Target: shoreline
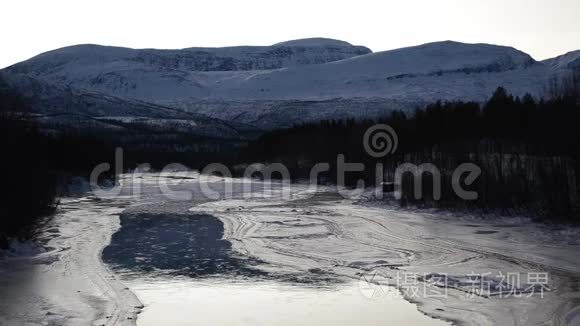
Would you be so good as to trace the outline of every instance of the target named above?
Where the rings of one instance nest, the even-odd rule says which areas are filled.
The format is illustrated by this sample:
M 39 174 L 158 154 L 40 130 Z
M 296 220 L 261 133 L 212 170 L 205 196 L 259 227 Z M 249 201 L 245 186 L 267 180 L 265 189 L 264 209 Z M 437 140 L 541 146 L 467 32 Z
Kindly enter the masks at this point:
M 337 197 L 319 188 L 315 197 L 308 197 L 309 191 L 299 191 L 299 187 L 293 190 L 294 201 L 281 202 L 272 197 L 240 201 L 234 199 L 191 204 L 189 211 L 210 214 L 220 220 L 224 227 L 223 239 L 231 242 L 233 251 L 262 259 L 265 263 L 261 268 L 273 274 L 292 272 L 307 275 L 312 271 L 322 271 L 356 280 L 358 273 L 375 269 L 391 276 L 397 270 L 421 273 L 447 271 L 454 275 L 465 275 L 470 270 L 486 268 L 521 272 L 539 270 L 550 271 L 551 290 L 543 300 L 535 297 L 529 300 L 477 298 L 470 302 L 480 307 L 476 310 L 462 302 L 462 291 L 451 290 L 448 298 L 436 300 L 404 296 L 403 300 L 415 306 L 420 313 L 432 318 L 460 324 L 514 323 L 525 316 L 528 322 L 545 322 L 543 315 L 556 325 L 577 321 L 580 298 L 573 290 L 580 281 L 580 264 L 574 261 L 574 253 L 580 245 L 574 238 L 577 231 L 529 222 L 500 224 L 503 219 L 486 220 L 438 212 L 398 210 L 391 207 L 371 207 Z M 12 297 L 21 296 L 12 306 L 21 305 L 20 310 L 6 309 L 10 302 L 0 303 L 0 322 L 8 325 L 19 320 L 41 323 L 76 325 L 136 325 L 138 316 L 144 307 L 137 295 L 137 290 L 131 291 L 122 280 L 122 274 L 116 275 L 103 260 L 102 252 L 111 242 L 111 236 L 120 229 L 120 214 L 132 205 L 143 207 L 158 201 L 149 202 L 130 196 L 123 196 L 112 199 L 99 199 L 88 196 L 80 198 L 65 198 L 59 211 L 43 230 L 41 240 L 45 242 L 46 251 L 32 256 L 16 257 L 0 261 L 0 271 L 4 271 L 12 263 L 17 267 L 0 282 L 0 288 Z M 27 282 L 21 275 L 37 277 L 29 289 L 16 288 L 10 283 Z M 536 250 L 527 250 L 532 244 Z M 298 247 L 290 246 L 286 239 Z M 347 253 L 339 248 L 348 248 Z
M 420 312 L 432 318 L 448 321 L 461 325 L 517 324 L 523 320 L 533 324 L 548 322 L 560 325 L 560 319 L 577 318 L 568 311 L 580 304 L 580 297 L 573 290 L 580 279 L 580 264 L 574 260 L 580 243 L 573 241 L 579 230 L 561 229 L 530 222 L 515 225 L 499 218 L 493 222 L 483 220 L 475 221 L 469 217 L 459 218 L 442 213 L 432 214 L 377 207 L 366 207 L 338 197 L 333 200 L 312 198 L 293 202 L 227 200 L 199 205 L 190 210 L 215 216 L 224 222 L 226 232 L 223 238 L 231 240 L 235 251 L 258 258 L 266 262 L 264 269 L 273 273 L 293 270 L 303 273 L 317 269 L 356 279 L 358 274 L 376 270 L 393 280 L 398 272 L 422 274 L 444 273 L 457 280 L 466 279 L 470 272 L 490 273 L 494 277 L 501 273 L 516 273 L 521 277 L 522 289 L 527 286 L 525 277 L 528 273 L 548 272 L 550 278 L 545 297 L 540 296 L 503 298 L 483 295 L 466 300 L 467 288 L 450 286 L 447 297 L 443 298 L 405 296 L 405 300 L 416 305 Z M 299 229 L 290 242 L 279 240 L 288 236 L 286 230 L 294 225 Z M 349 247 L 348 253 L 339 249 Z M 309 229 L 303 226 L 314 225 Z
M 43 245 L 38 249 L 41 253 L 30 255 L 8 257 L 2 261 L 0 266 L 4 277 L 0 283 L 0 288 L 6 292 L 6 297 L 14 298 L 14 302 L 5 302 L 0 305 L 0 323 L 10 325 L 25 321 L 40 324 L 50 323 L 72 325 L 136 325 L 136 317 L 143 306 L 138 299 L 115 275 L 102 260 L 102 251 L 110 242 L 111 235 L 119 229 L 119 214 L 124 208 L 120 201 L 112 204 L 104 200 L 96 200 L 90 197 L 63 198 L 61 206 L 52 219 L 44 228 L 39 240 Z

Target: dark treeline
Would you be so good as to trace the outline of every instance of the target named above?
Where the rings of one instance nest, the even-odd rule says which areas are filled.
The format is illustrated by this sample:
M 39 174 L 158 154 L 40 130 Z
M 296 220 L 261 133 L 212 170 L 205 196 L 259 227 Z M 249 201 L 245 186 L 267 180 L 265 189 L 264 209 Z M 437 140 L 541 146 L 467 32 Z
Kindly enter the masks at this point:
M 375 164 L 384 164 L 384 181 L 393 182 L 395 169 L 404 163 L 420 164 L 429 163 L 436 166 L 441 175 L 441 199 L 433 199 L 433 179 L 429 173 L 422 174 L 424 196 L 415 199 L 412 175 L 403 177 L 401 204 L 453 207 L 459 206 L 515 213 L 520 211 L 550 218 L 575 218 L 579 207 L 578 190 L 580 171 L 578 161 L 580 154 L 580 127 L 580 107 L 577 92 L 569 91 L 561 94 L 548 101 L 538 101 L 528 94 L 522 98 L 511 96 L 504 88 L 498 88 L 486 103 L 460 102 L 438 102 L 417 110 L 411 115 L 397 110 L 380 119 L 361 121 L 323 121 L 270 132 L 248 145 L 240 154 L 240 162 L 248 163 L 253 162 L 284 163 L 294 179 L 307 179 L 313 165 L 320 162 L 330 163 L 331 169 L 318 181 L 332 183 L 336 182 L 336 157 L 342 153 L 348 162 L 365 163 L 365 172 L 347 173 L 346 178 L 347 185 L 353 185 L 361 178 L 368 186 L 376 183 Z M 363 144 L 363 135 L 368 128 L 379 123 L 388 124 L 396 131 L 399 143 L 396 152 L 380 159 L 375 159 L 366 153 Z M 467 201 L 459 199 L 452 189 L 451 176 L 456 167 L 469 161 L 482 169 L 482 175 L 466 189 L 478 191 L 477 200 Z
M 0 163 L 0 171 L 2 171 L 2 195 L 0 201 L 2 212 L 0 219 L 0 247 L 6 247 L 8 237 L 27 238 L 33 235 L 36 223 L 44 216 L 48 215 L 54 211 L 58 202 L 58 197 L 68 176 L 87 174 L 97 164 L 104 161 L 112 161 L 113 150 L 101 140 L 77 134 L 48 135 L 41 131 L 30 115 L 24 102 L 18 95 L 2 89 L 0 93 L 0 140 L 2 156 Z
M 0 116 L 0 139 L 2 139 L 2 158 L 0 162 L 0 168 L 2 172 L 2 196 L 0 196 L 0 204 L 2 208 L 2 214 L 0 220 L 0 248 L 6 247 L 6 237 L 11 236 L 21 236 L 30 231 L 24 229 L 41 215 L 50 213 L 55 207 L 57 179 L 55 175 L 50 172 L 49 168 L 42 164 L 47 154 L 42 152 L 43 148 L 36 145 L 40 139 L 32 127 L 22 123 L 16 123 L 17 119 L 3 112 Z M 15 100 L 2 96 L 2 104 L 5 108 L 8 101 Z M 16 102 L 9 105 L 17 105 Z

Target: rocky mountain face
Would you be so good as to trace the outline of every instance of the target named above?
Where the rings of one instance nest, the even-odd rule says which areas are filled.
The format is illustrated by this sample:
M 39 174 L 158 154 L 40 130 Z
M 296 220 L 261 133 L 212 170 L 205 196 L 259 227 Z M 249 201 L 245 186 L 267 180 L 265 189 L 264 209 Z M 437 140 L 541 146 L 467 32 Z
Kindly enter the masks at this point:
M 111 121 L 110 117 L 135 117 L 151 119 L 190 119 L 197 122 L 190 124 L 192 130 L 204 125 L 204 135 L 210 135 L 214 124 L 217 135 L 238 135 L 240 130 L 277 128 L 303 122 L 329 118 L 370 117 L 381 115 L 390 109 L 413 109 L 418 105 L 438 100 L 460 100 L 483 101 L 500 85 L 517 95 L 528 93 L 541 98 L 549 79 L 580 67 L 580 51 L 572 52 L 556 58 L 539 62 L 515 48 L 485 44 L 467 44 L 449 41 L 432 43 L 389 51 L 373 53 L 367 48 L 336 40 L 316 38 L 290 41 L 268 46 L 245 46 L 218 48 L 190 48 L 178 50 L 136 49 L 90 45 L 78 45 L 50 51 L 2 70 L 0 74 L 8 86 L 17 89 L 29 99 L 35 111 L 41 114 L 81 115 L 102 121 Z

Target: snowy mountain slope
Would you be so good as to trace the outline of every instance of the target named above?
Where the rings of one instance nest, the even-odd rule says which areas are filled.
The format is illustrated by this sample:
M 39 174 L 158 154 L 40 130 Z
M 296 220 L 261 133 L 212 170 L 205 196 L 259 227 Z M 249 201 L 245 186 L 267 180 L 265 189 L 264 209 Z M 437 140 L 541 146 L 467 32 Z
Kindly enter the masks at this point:
M 305 45 L 298 41 L 270 46 L 249 46 L 218 48 L 190 48 L 179 50 L 132 49 L 94 45 L 81 45 L 68 47 L 44 53 L 6 69 L 10 73 L 24 74 L 49 82 L 126 97 L 150 100 L 184 98 L 207 98 L 213 96 L 213 89 L 222 83 L 233 84 L 251 77 L 263 70 L 329 62 L 369 53 L 368 48 L 353 46 L 347 43 L 325 39 L 320 45 L 312 40 Z
M 135 128 L 142 129 L 160 130 L 165 126 L 165 131 L 183 133 L 199 136 L 226 139 L 240 139 L 256 132 L 255 128 L 234 122 L 229 123 L 194 112 L 185 112 L 177 109 L 132 99 L 127 99 L 99 93 L 85 91 L 44 82 L 24 75 L 0 72 L 0 86 L 16 90 L 24 99 L 38 121 L 42 123 L 44 128 L 57 130 L 63 128 L 69 131 L 96 131 L 103 130 L 125 132 L 131 132 Z
M 311 39 L 304 41 L 292 41 L 285 45 L 275 45 L 267 49 L 291 49 L 309 52 L 298 57 L 294 55 L 287 57 L 291 62 L 279 62 L 275 67 L 285 67 L 280 69 L 250 69 L 246 66 L 227 67 L 206 62 L 202 57 L 190 54 L 200 52 L 199 48 L 180 50 L 137 50 L 86 45 L 71 47 L 48 52 L 7 69 L 13 73 L 21 73 L 50 82 L 113 95 L 160 103 L 180 101 L 190 103 L 201 99 L 264 100 L 326 99 L 338 97 L 379 97 L 401 100 L 455 99 L 465 93 L 473 94 L 469 99 L 480 99 L 501 84 L 518 84 L 520 80 L 536 79 L 533 73 L 541 75 L 547 69 L 524 53 L 511 48 L 482 44 L 465 44 L 454 42 L 442 42 L 383 52 L 356 56 L 336 61 L 337 50 L 344 57 L 344 50 L 359 51 L 349 45 L 331 43 L 327 40 Z M 256 47 L 217 48 L 212 50 L 230 58 L 255 59 Z M 264 62 L 272 63 L 276 55 L 266 51 L 260 54 L 269 60 L 253 61 L 253 67 L 267 67 Z M 327 62 L 321 64 L 295 65 L 304 58 Z M 316 59 L 321 49 L 331 52 L 322 59 Z M 525 91 L 535 92 L 534 86 L 531 90 L 527 84 Z M 459 81 L 459 90 L 453 81 Z M 319 41 L 323 45 L 312 45 Z M 308 47 L 302 46 L 305 41 Z
M 308 38 L 292 40 L 277 43 L 272 46 L 289 46 L 293 47 L 298 46 L 303 47 L 320 46 L 343 47 L 348 47 L 353 45 L 349 43 L 344 41 L 334 39 L 318 37 L 319 38 Z
M 26 76 L 39 82 L 70 90 L 74 94 L 96 94 L 121 99 L 127 103 L 146 103 L 191 113 L 199 113 L 227 121 L 253 125 L 263 128 L 284 126 L 290 123 L 335 117 L 381 115 L 388 109 L 413 109 L 418 105 L 438 100 L 460 100 L 483 101 L 500 85 L 518 96 L 528 92 L 541 97 L 547 81 L 555 74 L 559 75 L 579 64 L 580 52 L 570 53 L 554 59 L 538 62 L 526 54 L 513 48 L 486 44 L 467 44 L 449 41 L 432 43 L 372 54 L 367 48 L 353 46 L 343 41 L 315 38 L 284 42 L 269 46 L 250 46 L 219 48 L 190 48 L 179 50 L 132 49 L 91 45 L 81 45 L 50 51 L 5 69 L 4 73 L 14 76 Z M 101 110 L 100 115 L 119 116 L 113 111 Z
M 229 97 L 238 98 L 269 99 L 326 99 L 338 97 L 377 97 L 400 100 L 415 101 L 430 101 L 434 99 L 457 99 L 484 100 L 497 86 L 505 86 L 515 93 L 538 92 L 545 76 L 549 73 L 549 68 L 521 52 L 511 48 L 480 44 L 475 45 L 452 42 L 441 42 L 414 47 L 365 55 L 325 64 L 277 70 L 254 75 L 228 91 Z
M 409 107 L 407 102 L 378 98 L 334 98 L 336 99 L 309 101 L 303 100 L 219 101 L 200 101 L 188 104 L 177 102 L 172 106 L 181 107 L 186 110 L 203 114 L 218 119 L 235 123 L 254 126 L 263 129 L 290 127 L 297 124 L 319 121 L 325 119 L 345 119 L 354 117 L 363 118 L 374 118 L 385 115 L 388 110 L 398 109 L 403 110 Z
M 555 69 L 580 69 L 580 50 L 576 51 L 573 51 L 557 57 L 549 59 L 543 61 L 543 63 Z
M 302 65 L 323 63 L 340 60 L 364 54 L 370 53 L 370 49 L 360 46 L 353 46 L 345 42 L 329 40 L 325 40 L 318 44 L 314 40 L 304 44 L 298 41 L 278 44 L 271 46 L 243 46 L 216 48 L 187 48 L 179 50 L 136 49 L 88 44 L 71 46 L 46 52 L 9 68 L 14 72 L 30 74 L 41 76 L 70 74 L 79 76 L 90 72 L 95 69 L 100 70 L 112 70 L 138 66 L 147 66 L 170 70 L 197 71 L 239 71 L 273 69 Z

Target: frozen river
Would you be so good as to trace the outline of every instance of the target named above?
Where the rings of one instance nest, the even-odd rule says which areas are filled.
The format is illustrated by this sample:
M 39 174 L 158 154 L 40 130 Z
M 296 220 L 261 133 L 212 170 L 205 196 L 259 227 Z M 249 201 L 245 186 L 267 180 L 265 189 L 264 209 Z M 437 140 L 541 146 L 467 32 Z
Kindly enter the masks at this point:
M 119 325 L 190 325 L 196 323 L 208 325 L 377 325 L 381 324 L 412 325 L 580 325 L 580 233 L 578 229 L 537 224 L 522 218 L 488 218 L 484 220 L 468 216 L 398 210 L 364 201 L 344 198 L 333 189 L 293 185 L 287 194 L 279 183 L 270 187 L 254 182 L 250 197 L 240 181 L 189 174 L 180 178 L 149 174 L 122 177 L 122 193 L 102 198 L 92 196 L 65 199 L 59 212 L 41 234 L 43 246 L 25 246 L 0 260 L 2 301 L 0 305 L 0 325 Z M 185 198 L 169 198 L 162 193 L 168 186 L 173 190 L 188 191 L 192 196 Z M 208 200 L 200 187 L 200 178 L 222 197 Z M 225 182 L 232 185 L 232 194 L 224 197 Z

